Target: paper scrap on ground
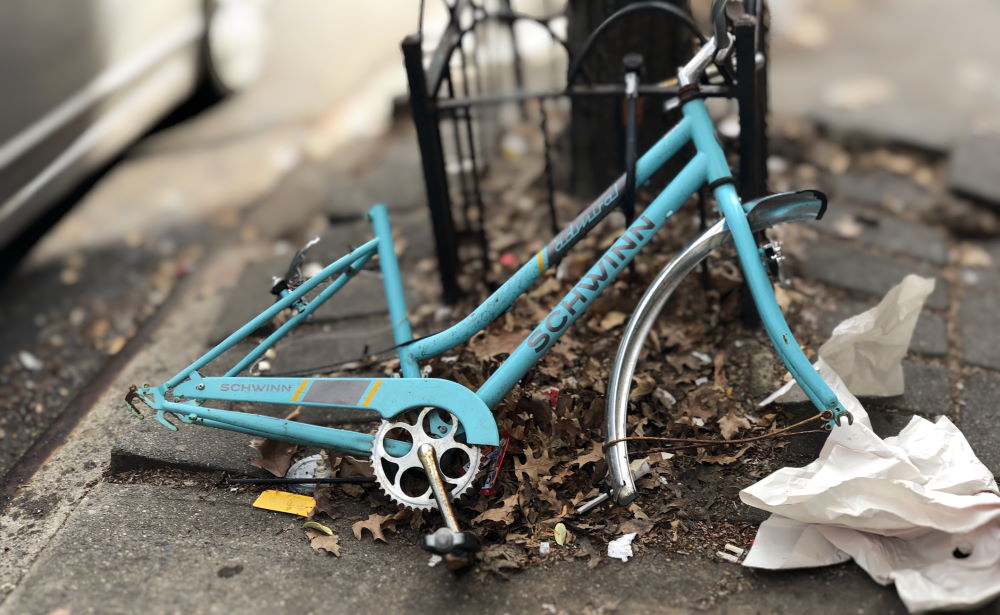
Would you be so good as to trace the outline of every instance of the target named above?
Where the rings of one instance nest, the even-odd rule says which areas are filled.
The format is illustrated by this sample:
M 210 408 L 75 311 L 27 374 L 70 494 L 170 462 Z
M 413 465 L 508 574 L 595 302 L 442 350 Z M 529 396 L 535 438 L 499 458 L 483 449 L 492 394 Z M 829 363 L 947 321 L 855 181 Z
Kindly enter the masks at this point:
M 962 433 L 943 415 L 935 423 L 915 415 L 898 436 L 881 439 L 872 430 L 868 415 L 843 382 L 833 374 L 831 387 L 855 418 L 854 425 L 834 428 L 816 461 L 802 468 L 783 468 L 739 493 L 744 503 L 774 513 L 761 527 L 743 564 L 750 567 L 778 569 L 824 566 L 853 559 L 880 584 L 893 583 L 910 612 L 973 607 L 1000 595 L 1000 494 L 991 472 L 978 460 Z
M 855 396 L 895 396 L 903 393 L 904 385 L 901 361 L 908 348 L 924 302 L 934 289 L 936 280 L 909 274 L 897 285 L 891 289 L 877 306 L 843 321 L 835 327 L 829 340 L 820 347 L 816 367 L 820 370 L 824 364 L 837 373 Z M 806 395 L 792 379 L 759 404 L 765 406 L 775 401 L 788 403 L 806 401 Z
M 623 562 L 627 562 L 633 555 L 632 543 L 637 535 L 636 531 L 624 535 L 608 543 L 608 557 L 619 559 Z
M 288 492 L 273 490 L 267 490 L 260 494 L 260 495 L 253 504 L 254 507 L 288 513 L 301 516 L 306 516 L 310 515 L 316 505 L 315 499 L 309 496 L 301 495 Z

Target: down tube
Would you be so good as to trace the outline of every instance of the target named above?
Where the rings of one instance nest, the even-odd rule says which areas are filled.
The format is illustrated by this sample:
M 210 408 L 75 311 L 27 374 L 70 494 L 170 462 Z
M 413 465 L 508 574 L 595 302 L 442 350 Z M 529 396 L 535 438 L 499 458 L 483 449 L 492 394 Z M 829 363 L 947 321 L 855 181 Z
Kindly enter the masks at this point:
M 706 180 L 706 160 L 704 155 L 698 153 L 601 257 L 565 297 L 516 349 L 476 393 L 492 409 L 515 384 L 579 317 L 606 288 L 664 224 Z

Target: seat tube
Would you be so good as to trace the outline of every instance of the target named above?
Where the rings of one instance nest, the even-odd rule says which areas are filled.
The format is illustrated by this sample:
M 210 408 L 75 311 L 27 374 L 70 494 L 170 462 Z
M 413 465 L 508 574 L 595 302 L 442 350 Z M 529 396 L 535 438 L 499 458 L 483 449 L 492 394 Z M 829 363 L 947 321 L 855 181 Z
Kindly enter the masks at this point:
M 404 344 L 412 340 L 412 332 L 408 317 L 404 291 L 387 210 L 384 204 L 377 204 L 371 208 L 368 215 L 377 241 L 380 269 L 382 273 L 384 289 L 394 340 L 397 345 Z M 404 348 L 400 349 L 399 355 L 401 372 L 404 377 L 419 377 L 419 367 L 415 359 Z

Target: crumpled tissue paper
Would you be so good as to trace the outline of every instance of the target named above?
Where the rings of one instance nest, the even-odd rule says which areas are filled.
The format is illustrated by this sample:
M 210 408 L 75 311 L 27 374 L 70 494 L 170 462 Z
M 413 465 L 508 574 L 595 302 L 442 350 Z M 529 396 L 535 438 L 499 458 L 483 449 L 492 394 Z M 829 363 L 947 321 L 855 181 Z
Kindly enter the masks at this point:
M 774 513 L 761 527 L 743 565 L 757 568 L 782 569 L 831 565 L 852 559 L 881 584 L 894 583 L 901 599 L 911 612 L 977 607 L 1000 595 L 1000 494 L 992 474 L 977 458 L 965 438 L 949 419 L 941 415 L 934 423 L 915 415 L 898 436 L 881 439 L 873 432 L 867 413 L 838 376 L 828 370 L 825 378 L 855 419 L 854 425 L 842 425 L 831 432 L 817 460 L 802 468 L 783 468 L 739 493 L 744 503 Z
M 820 347 L 816 367 L 825 378 L 830 370 L 824 370 L 824 365 L 836 372 L 854 395 L 864 397 L 901 395 L 904 390 L 903 375 L 901 361 L 907 350 L 924 302 L 934 289 L 936 281 L 910 273 L 897 285 L 891 289 L 877 306 L 843 321 L 834 329 L 829 340 Z M 759 404 L 765 406 L 775 401 L 788 403 L 806 401 L 807 397 L 792 379 Z
M 627 562 L 633 555 L 632 541 L 638 536 L 636 532 L 628 533 L 608 543 L 608 556 L 612 558 L 619 559 L 623 562 Z

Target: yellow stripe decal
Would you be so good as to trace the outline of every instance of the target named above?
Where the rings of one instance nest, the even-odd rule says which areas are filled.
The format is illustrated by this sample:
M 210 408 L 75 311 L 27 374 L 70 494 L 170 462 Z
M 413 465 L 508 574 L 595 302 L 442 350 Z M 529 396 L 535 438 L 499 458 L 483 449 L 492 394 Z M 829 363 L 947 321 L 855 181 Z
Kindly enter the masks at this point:
M 537 263 L 539 274 L 544 273 L 545 267 L 544 262 L 544 258 L 543 256 L 544 250 L 537 252 Z
M 308 383 L 308 379 L 303 379 L 294 394 L 290 400 L 294 402 L 297 401 L 305 389 Z
M 364 408 L 368 406 L 372 400 L 375 394 L 382 384 L 382 380 L 376 380 L 374 384 L 368 393 L 364 398 L 361 404 Z

